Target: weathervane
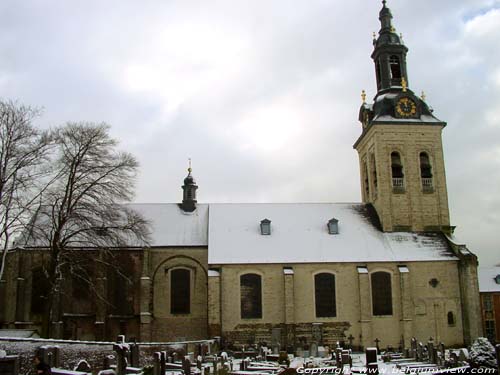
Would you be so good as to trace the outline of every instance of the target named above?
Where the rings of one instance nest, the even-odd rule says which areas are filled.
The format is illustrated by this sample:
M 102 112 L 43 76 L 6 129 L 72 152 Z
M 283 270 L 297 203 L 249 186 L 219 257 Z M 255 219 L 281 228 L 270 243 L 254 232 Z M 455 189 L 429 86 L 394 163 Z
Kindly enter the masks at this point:
M 361 96 L 363 104 L 366 104 L 366 95 L 367 97 L 365 90 L 362 90 L 362 92 Z
M 192 162 L 191 158 L 188 158 L 188 172 L 191 173 L 192 171 Z

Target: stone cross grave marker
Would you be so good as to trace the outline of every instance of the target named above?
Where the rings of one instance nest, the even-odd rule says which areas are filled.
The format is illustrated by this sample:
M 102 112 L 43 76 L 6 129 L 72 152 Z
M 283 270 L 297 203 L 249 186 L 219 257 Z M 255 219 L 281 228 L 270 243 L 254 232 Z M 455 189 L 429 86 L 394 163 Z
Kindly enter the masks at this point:
M 417 355 L 416 357 L 417 361 L 423 361 L 423 346 L 422 342 L 419 342 L 417 346 Z
M 434 347 L 434 343 L 432 339 L 432 338 L 428 341 L 427 345 L 427 349 L 428 355 L 429 356 L 428 361 L 433 364 L 434 362 L 435 364 L 435 360 L 434 353 L 435 355 Z
M 127 357 L 129 349 L 128 345 L 123 343 L 118 343 L 113 345 L 113 350 L 115 351 L 116 355 L 116 374 L 119 375 L 125 375 L 126 373 L 126 369 L 128 364 Z
M 412 337 L 411 341 L 410 342 L 411 347 L 410 352 L 410 357 L 415 358 L 416 358 L 417 350 L 417 341 L 415 337 Z
M 377 338 L 373 341 L 376 343 L 377 354 L 380 353 L 380 349 L 379 344 L 381 340 Z
M 349 344 L 349 349 L 353 349 L 353 342 L 355 338 L 354 338 L 352 334 L 350 334 L 348 338 Z

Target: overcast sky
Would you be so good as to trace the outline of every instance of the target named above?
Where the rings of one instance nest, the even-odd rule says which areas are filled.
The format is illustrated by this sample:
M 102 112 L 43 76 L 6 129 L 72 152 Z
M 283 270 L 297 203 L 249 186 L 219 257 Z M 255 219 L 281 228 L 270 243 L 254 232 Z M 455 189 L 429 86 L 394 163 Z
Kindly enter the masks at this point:
M 180 202 L 182 179 L 186 176 L 187 158 L 192 158 L 200 202 L 357 202 L 361 200 L 358 157 L 352 146 L 362 130 L 357 118 L 363 88 L 371 99 L 375 94 L 375 79 L 372 59 L 372 32 L 379 30 L 378 14 L 382 3 L 377 0 L 176 0 L 23 0 L 1 0 L 0 5 L 0 97 L 45 108 L 38 125 L 46 127 L 70 121 L 103 121 L 112 125 L 112 135 L 121 141 L 121 147 L 135 154 L 141 163 L 136 202 Z M 409 48 L 408 63 L 410 88 L 419 93 L 424 90 L 436 116 L 449 123 L 443 134 L 452 225 L 458 225 L 457 234 L 479 257 L 481 266 L 500 263 L 500 125 L 500 0 L 388 0 L 396 28 Z

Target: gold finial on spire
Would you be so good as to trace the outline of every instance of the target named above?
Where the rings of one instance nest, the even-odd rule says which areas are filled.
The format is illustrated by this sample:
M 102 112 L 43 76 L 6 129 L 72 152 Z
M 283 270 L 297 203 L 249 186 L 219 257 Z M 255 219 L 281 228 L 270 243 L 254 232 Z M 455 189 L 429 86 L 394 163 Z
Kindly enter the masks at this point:
M 191 173 L 192 171 L 192 162 L 191 158 L 188 158 L 188 172 Z
M 404 76 L 401 80 L 402 91 L 405 92 L 407 92 L 407 82 Z
M 421 94 L 421 98 L 425 103 L 426 97 L 426 96 L 424 91 L 423 90 Z
M 362 100 L 362 103 L 365 104 L 366 104 L 366 95 L 367 97 L 365 90 L 362 90 L 361 96 Z
M 376 40 L 376 32 L 373 32 L 372 36 L 373 34 L 373 40 Z

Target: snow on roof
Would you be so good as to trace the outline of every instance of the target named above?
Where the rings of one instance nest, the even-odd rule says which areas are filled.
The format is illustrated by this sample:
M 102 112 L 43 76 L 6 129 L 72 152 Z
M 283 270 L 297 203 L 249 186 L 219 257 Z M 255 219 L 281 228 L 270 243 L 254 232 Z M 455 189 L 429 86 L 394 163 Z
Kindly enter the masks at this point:
M 178 204 L 173 203 L 163 204 L 156 203 L 154 204 L 130 204 L 128 206 L 144 216 L 149 222 L 151 226 L 151 237 L 150 246 L 166 246 L 208 246 L 208 204 L 198 204 L 196 210 L 190 213 L 182 210 Z
M 356 262 L 362 263 L 387 261 L 392 262 L 427 261 L 457 260 L 449 249 L 445 239 L 439 234 L 395 233 L 383 233 L 375 227 L 367 216 L 366 206 L 361 204 L 296 203 L 298 204 L 211 204 L 209 212 L 209 264 L 272 263 Z M 265 218 L 271 219 L 271 235 L 260 235 L 260 221 Z M 334 217 L 339 220 L 339 234 L 328 234 L 327 222 Z
M 500 292 L 500 284 L 495 281 L 495 277 L 500 277 L 500 267 L 491 267 L 485 268 L 479 267 L 478 271 L 479 287 L 480 292 Z

